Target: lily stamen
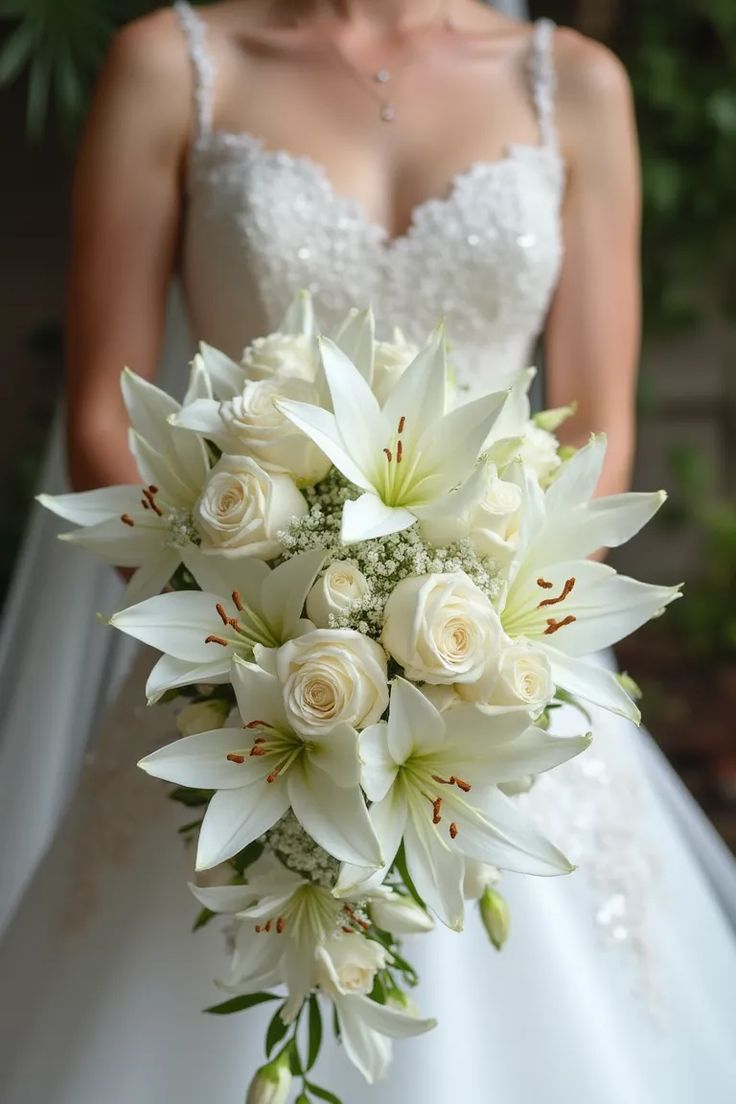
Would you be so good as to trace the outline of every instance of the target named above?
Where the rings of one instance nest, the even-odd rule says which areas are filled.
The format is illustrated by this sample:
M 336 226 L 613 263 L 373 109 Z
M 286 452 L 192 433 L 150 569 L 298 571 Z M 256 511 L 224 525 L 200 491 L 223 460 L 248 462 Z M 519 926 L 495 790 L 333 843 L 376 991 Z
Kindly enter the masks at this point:
M 134 526 L 135 524 L 134 520 L 127 513 L 123 513 L 120 518 L 121 522 L 128 526 Z
M 546 589 L 550 589 L 554 586 L 553 582 L 544 579 L 541 577 L 536 580 L 537 584 L 540 588 Z
M 349 905 L 344 905 L 343 911 L 345 912 L 352 921 L 366 931 L 370 929 L 370 924 L 359 917 Z
M 226 626 L 228 625 L 228 617 L 221 603 L 217 603 L 215 608 L 223 624 Z
M 390 449 L 386 447 L 382 450 L 386 456 L 389 463 L 391 463 L 393 459 L 392 453 Z
M 155 494 L 158 493 L 158 487 L 151 489 L 155 485 L 152 485 L 147 488 L 144 488 L 142 493 L 144 497 L 148 502 L 150 507 L 159 517 L 163 517 L 163 512 L 155 501 Z
M 401 440 L 398 440 L 396 448 L 396 454 L 397 464 L 401 463 L 403 455 L 403 444 Z
M 574 588 L 576 581 L 575 576 L 565 581 L 561 594 L 556 597 L 544 599 L 539 603 L 537 608 L 541 608 L 558 604 L 567 598 Z
M 433 780 L 441 784 L 448 785 L 455 785 L 465 793 L 469 793 L 472 789 L 472 785 L 464 780 L 452 775 L 447 780 L 438 775 L 432 775 Z
M 285 926 L 285 921 L 283 917 L 279 916 L 276 923 L 276 928 L 277 934 L 282 934 L 284 930 Z
M 449 835 L 453 840 L 457 837 L 458 833 L 458 827 L 455 822 L 451 822 L 449 829 Z
M 205 638 L 205 643 L 216 643 L 221 645 L 228 648 L 228 642 L 220 636 L 214 635 L 211 634 Z
M 573 623 L 578 619 L 573 615 L 569 615 L 563 619 L 558 621 L 553 618 L 547 619 L 547 627 L 544 631 L 544 635 L 549 635 L 553 634 L 562 628 Z
M 227 761 L 238 764 L 243 764 L 245 761 L 245 756 L 241 754 L 237 753 L 228 753 L 226 757 Z
M 238 612 L 243 612 L 244 608 L 239 592 L 237 590 L 233 590 L 231 597 L 233 602 Z
M 438 797 L 432 801 L 433 809 L 433 824 L 439 824 L 441 821 L 441 814 L 442 798 Z

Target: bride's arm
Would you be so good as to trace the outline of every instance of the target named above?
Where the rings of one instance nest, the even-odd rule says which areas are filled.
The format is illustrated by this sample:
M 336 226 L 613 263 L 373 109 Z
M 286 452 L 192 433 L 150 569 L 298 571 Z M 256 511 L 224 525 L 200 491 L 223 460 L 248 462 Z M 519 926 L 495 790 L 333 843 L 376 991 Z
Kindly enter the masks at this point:
M 66 325 L 66 388 L 70 477 L 77 490 L 138 479 L 127 445 L 127 419 L 120 396 L 119 377 L 124 365 L 150 378 L 155 372 L 162 334 L 167 289 L 175 262 L 180 214 L 182 163 L 191 119 L 190 84 L 185 52 L 169 12 L 145 19 L 121 32 L 113 43 L 100 78 L 80 148 L 73 195 L 72 246 Z
M 569 167 L 568 191 L 563 216 L 565 255 L 562 274 L 549 317 L 545 340 L 548 406 L 558 406 L 577 400 L 577 414 L 560 430 L 563 440 L 576 446 L 585 443 L 591 432 L 605 432 L 609 438 L 606 464 L 598 493 L 616 493 L 628 488 L 635 441 L 635 389 L 640 337 L 640 284 L 639 259 L 640 197 L 637 139 L 629 83 L 622 66 L 607 50 L 569 31 L 558 34 L 558 113 L 562 143 Z

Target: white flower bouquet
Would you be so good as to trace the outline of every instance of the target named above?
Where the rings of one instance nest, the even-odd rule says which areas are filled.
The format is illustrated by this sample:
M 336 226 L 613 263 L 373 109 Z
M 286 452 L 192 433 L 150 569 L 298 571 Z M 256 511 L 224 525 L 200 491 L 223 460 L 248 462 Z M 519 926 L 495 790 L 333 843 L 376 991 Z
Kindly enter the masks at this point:
M 639 712 L 621 680 L 589 658 L 660 612 L 680 592 L 624 578 L 589 554 L 627 541 L 665 500 L 662 493 L 593 498 L 606 447 L 600 436 L 578 451 L 560 449 L 553 432 L 569 411 L 547 411 L 531 419 L 527 393 L 533 373 L 526 370 L 483 399 L 454 406 L 441 327 L 420 352 L 395 333 L 393 342 L 375 341 L 372 313 L 353 311 L 331 339 L 318 336 L 310 299 L 300 295 L 278 331 L 246 348 L 241 365 L 202 345 L 183 404 L 126 370 L 121 383 L 131 422 L 130 442 L 143 484 L 41 499 L 51 510 L 81 526 L 64 538 L 135 572 L 112 625 L 162 651 L 146 685 L 149 702 L 182 694 L 181 738 L 142 759 L 142 770 L 176 785 L 174 796 L 196 810 L 196 871 L 218 871 L 190 887 L 203 908 L 196 925 L 226 913 L 232 951 L 217 1014 L 278 1001 L 266 1035 L 267 1064 L 254 1075 L 248 1101 L 285 1101 L 298 1077 L 302 1102 L 338 1099 L 313 1081 L 325 1007 L 346 1055 L 370 1082 L 387 1074 L 392 1039 L 428 1031 L 436 1022 L 420 1015 L 407 995 L 418 980 L 399 943 L 405 933 L 429 932 L 437 921 L 460 932 L 468 899 L 477 901 L 491 941 L 500 949 L 507 935 L 508 911 L 496 884 L 503 869 L 536 875 L 566 875 L 573 867 L 513 801 L 536 777 L 585 750 L 591 734 L 562 738 L 549 731 L 555 705 L 578 697 L 637 721 Z

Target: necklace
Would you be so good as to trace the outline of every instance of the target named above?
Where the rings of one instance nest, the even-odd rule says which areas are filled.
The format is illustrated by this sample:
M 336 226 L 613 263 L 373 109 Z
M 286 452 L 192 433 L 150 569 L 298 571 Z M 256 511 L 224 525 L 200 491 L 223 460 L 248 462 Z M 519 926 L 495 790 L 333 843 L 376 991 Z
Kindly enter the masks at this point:
M 364 73 L 344 54 L 332 37 L 328 39 L 329 46 L 335 58 L 342 67 L 378 104 L 380 120 L 385 123 L 393 122 L 397 114 L 394 98 L 388 86 L 395 87 L 397 74 L 386 66 L 381 66 L 369 74 Z M 441 10 L 447 8 L 448 0 L 439 0 L 430 23 L 438 22 Z M 455 30 L 454 20 L 445 11 L 442 17 L 442 25 L 448 30 Z

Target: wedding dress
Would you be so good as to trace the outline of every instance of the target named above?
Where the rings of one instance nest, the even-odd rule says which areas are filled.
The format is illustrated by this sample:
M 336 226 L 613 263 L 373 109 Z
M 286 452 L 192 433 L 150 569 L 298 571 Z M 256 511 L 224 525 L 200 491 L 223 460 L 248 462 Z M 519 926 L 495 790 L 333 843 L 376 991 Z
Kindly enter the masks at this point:
M 736 904 L 735 866 L 663 759 L 632 725 L 595 710 L 592 749 L 539 781 L 522 801 L 580 869 L 567 878 L 503 877 L 514 927 L 506 949 L 497 955 L 473 913 L 462 936 L 443 930 L 408 942 L 422 980 L 416 1003 L 441 1021 L 437 1032 L 398 1044 L 389 1081 L 368 1089 L 334 1044 L 327 1045 L 317 1075 L 349 1104 L 478 1104 L 501 1100 L 511 1104 L 726 1104 L 736 1097 L 733 1019 L 736 1003 L 736 940 L 723 907 Z M 216 921 L 195 935 L 189 930 L 197 909 L 186 888 L 193 860 L 176 831 L 187 815 L 133 765 L 142 754 L 172 738 L 172 706 L 145 707 L 142 681 L 153 656 L 140 653 L 88 755 L 71 812 L 22 900 L 0 949 L 0 1097 L 5 1104 L 237 1104 L 263 1055 L 261 1010 L 223 1018 L 202 1015 L 200 1009 L 221 999 L 211 980 L 224 972 L 225 941 Z M 324 169 L 311 159 L 269 148 L 254 135 L 215 131 L 211 119 L 212 66 L 203 21 L 183 2 L 178 10 L 196 74 L 196 128 L 191 151 L 181 277 L 192 332 L 237 357 L 246 342 L 274 328 L 295 291 L 310 287 L 321 322 L 328 328 L 352 305 L 371 302 L 381 329 L 398 322 L 408 338 L 421 341 L 440 315 L 446 316 L 459 385 L 471 396 L 528 361 L 546 313 L 562 261 L 561 208 L 566 178 L 555 135 L 551 24 L 536 23 L 528 51 L 529 88 L 539 122 L 538 144 L 513 144 L 498 162 L 480 161 L 456 176 L 447 195 L 418 205 L 407 232 L 392 239 L 355 202 L 336 193 Z M 34 761 L 52 753 L 53 729 L 29 736 L 26 799 L 43 806 L 44 792 L 33 795 Z M 571 708 L 556 712 L 555 731 L 573 734 L 589 724 Z M 84 649 L 84 630 L 66 646 Z M 80 611 L 93 625 L 94 607 Z

